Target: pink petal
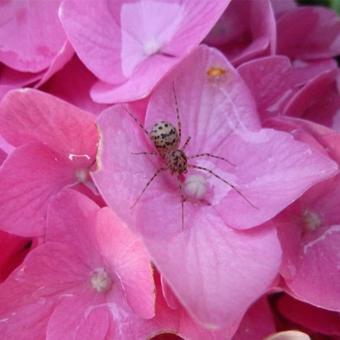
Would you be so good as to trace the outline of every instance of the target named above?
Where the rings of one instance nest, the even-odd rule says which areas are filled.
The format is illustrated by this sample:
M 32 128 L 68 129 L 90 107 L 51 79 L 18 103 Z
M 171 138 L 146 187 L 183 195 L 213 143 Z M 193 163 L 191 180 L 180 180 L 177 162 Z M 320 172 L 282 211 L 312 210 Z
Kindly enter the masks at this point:
M 315 332 L 328 335 L 340 335 L 340 313 L 333 312 L 318 308 L 313 306 L 294 299 L 288 295 L 284 295 L 279 299 L 278 304 L 278 308 L 280 312 L 287 318 L 291 321 L 300 325 Z
M 277 23 L 278 47 L 278 53 L 286 55 L 293 59 L 298 58 L 310 60 L 333 57 L 340 54 L 340 40 L 339 36 L 340 28 L 340 21 L 335 11 L 322 7 L 305 6 L 288 12 L 280 17 Z
M 84 5 L 72 0 L 64 1 L 62 6 L 61 19 L 70 40 L 80 58 L 91 71 L 102 81 L 93 91 L 93 98 L 97 101 L 108 103 L 126 101 L 147 96 L 163 75 L 192 50 L 204 37 L 230 2 L 230 0 L 220 0 L 213 3 L 206 1 L 195 3 L 187 0 L 183 1 L 163 2 L 141 0 L 129 3 L 120 1 L 116 3 L 114 9 L 102 1 L 95 3 L 88 2 Z M 155 20 L 148 20 L 151 14 Z M 155 74 L 154 69 L 158 69 Z
M 50 148 L 75 164 L 80 164 L 84 166 L 89 166 L 94 162 L 97 140 L 97 132 L 94 120 L 94 116 L 48 94 L 35 90 L 18 90 L 7 94 L 1 103 L 0 110 L 0 132 L 10 143 L 16 146 L 26 143 L 33 142 L 40 142 L 46 145 Z
M 96 226 L 97 234 L 97 239 L 103 256 L 109 264 L 111 264 L 116 274 L 119 278 L 124 289 L 128 303 L 135 312 L 140 316 L 144 318 L 151 318 L 155 315 L 154 306 L 154 285 L 150 260 L 149 256 L 141 240 L 129 230 L 111 209 L 107 208 L 103 208 L 98 214 Z
M 37 72 L 47 68 L 64 43 L 66 38 L 57 15 L 60 1 L 51 1 L 43 2 L 31 0 L 26 2 L 15 2 L 11 1 L 2 4 L 1 8 L 0 37 L 0 61 L 9 66 L 17 70 L 25 72 Z
M 109 330 L 109 326 L 112 322 L 112 318 L 111 314 L 106 307 L 101 307 L 98 295 L 87 293 L 65 298 L 56 308 L 52 314 L 47 326 L 47 339 L 52 340 L 56 340 L 63 339 L 68 340 L 79 339 L 102 339 L 106 339 L 106 335 Z
M 269 117 L 281 114 L 284 106 L 295 91 L 292 75 L 292 67 L 289 59 L 283 56 L 274 56 L 270 57 L 260 58 L 242 64 L 238 69 L 238 70 L 242 77 L 246 82 L 252 93 L 256 101 L 258 109 L 262 119 L 264 120 Z
M 50 198 L 64 187 L 76 183 L 75 170 L 64 160 L 55 153 L 51 151 L 44 146 L 37 144 L 29 144 L 20 147 L 11 153 L 2 166 L 0 170 L 0 189 L 2 194 L 0 201 L 0 217 L 2 230 L 17 234 L 23 236 L 38 236 L 44 233 L 47 206 Z
M 299 91 L 295 94 L 293 98 L 288 102 L 284 111 L 285 115 L 297 116 L 323 124 L 327 126 L 332 127 L 337 124 L 337 116 L 340 105 L 340 97 L 337 84 L 338 70 L 334 69 L 330 69 L 322 73 L 313 79 Z
M 192 316 L 206 327 L 213 329 L 217 327 L 227 327 L 231 333 L 236 330 L 243 315 L 251 303 L 267 290 L 277 273 L 280 262 L 280 249 L 274 228 L 266 227 L 260 228 L 256 231 L 241 232 L 232 230 L 226 227 L 220 219 L 202 211 L 191 229 L 181 234 L 171 237 L 162 235 L 152 237 L 144 232 L 146 244 L 155 263 L 167 280 L 180 300 Z
M 297 6 L 295 0 L 284 0 L 286 1 L 278 0 L 271 0 L 271 4 L 272 6 L 276 17 L 278 17 L 287 12 L 296 8 Z
M 215 26 L 206 39 L 205 42 L 219 47 L 231 61 L 234 65 L 238 65 L 246 61 L 258 56 L 268 55 L 273 53 L 276 47 L 276 28 L 274 14 L 269 0 L 259 0 L 255 1 L 249 0 L 233 0 L 230 5 Z

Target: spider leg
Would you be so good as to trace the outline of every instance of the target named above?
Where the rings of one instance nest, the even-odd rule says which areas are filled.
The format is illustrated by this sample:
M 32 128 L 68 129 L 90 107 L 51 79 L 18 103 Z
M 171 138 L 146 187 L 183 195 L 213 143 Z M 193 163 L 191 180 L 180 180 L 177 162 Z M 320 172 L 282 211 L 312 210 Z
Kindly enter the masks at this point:
M 179 138 L 179 145 L 181 141 L 181 124 L 179 112 L 179 109 L 177 97 L 175 89 L 175 84 L 173 81 L 172 86 L 175 102 L 175 106 L 177 121 L 177 127 Z
M 190 141 L 191 139 L 190 135 L 186 140 L 182 148 L 181 147 L 182 152 L 186 147 Z
M 182 188 L 182 184 L 179 179 L 180 178 L 176 177 L 177 179 L 180 192 L 181 196 L 181 209 L 182 225 L 182 232 L 184 229 L 184 203 L 186 200 L 186 199 L 183 193 Z
M 169 168 L 159 168 L 148 181 L 144 187 L 142 191 L 137 198 L 130 208 L 131 209 L 133 209 L 136 205 L 146 190 L 154 179 L 163 171 L 167 170 Z
M 188 157 L 188 159 L 191 159 L 200 157 L 204 157 L 204 156 L 213 158 L 225 161 L 226 162 L 233 166 L 234 166 L 236 165 L 225 158 L 208 153 L 199 153 L 201 154 L 196 154 Z
M 254 205 L 243 193 L 232 184 L 227 181 L 215 173 L 211 170 L 207 168 L 200 166 L 189 164 L 188 163 L 188 167 L 189 167 L 205 171 L 209 173 L 232 188 L 234 190 L 246 201 L 254 208 L 258 210 L 259 208 Z
M 131 152 L 131 154 L 136 155 L 152 155 L 156 156 L 158 154 L 155 152 Z
M 148 132 L 142 124 L 130 111 L 125 108 L 127 107 L 123 107 L 124 109 L 131 117 L 140 128 L 144 131 L 148 138 L 149 138 L 149 134 Z

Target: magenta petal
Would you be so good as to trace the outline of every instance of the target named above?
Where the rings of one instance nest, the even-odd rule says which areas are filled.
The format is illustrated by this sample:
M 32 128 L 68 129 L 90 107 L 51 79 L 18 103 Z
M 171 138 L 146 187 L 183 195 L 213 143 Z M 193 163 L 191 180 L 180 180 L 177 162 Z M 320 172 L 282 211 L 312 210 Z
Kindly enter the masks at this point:
M 340 335 L 340 313 L 334 312 L 319 308 L 313 306 L 294 299 L 287 295 L 283 295 L 278 301 L 278 306 L 279 312 L 283 314 L 285 318 L 306 328 L 318 333 L 330 335 Z
M 246 61 L 256 57 L 271 54 L 275 51 L 276 45 L 276 28 L 274 14 L 269 0 L 233 0 L 206 39 L 205 42 L 219 47 L 231 61 L 234 65 L 238 65 Z
M 65 186 L 73 184 L 76 182 L 74 170 L 68 163 L 55 153 L 51 151 L 44 146 L 36 144 L 29 144 L 20 147 L 11 153 L 2 166 L 0 170 L 0 189 L 1 193 L 0 204 L 0 214 L 1 228 L 6 231 L 23 236 L 38 236 L 44 234 L 47 206 L 50 198 L 58 192 Z
M 48 94 L 35 90 L 17 90 L 8 93 L 1 103 L 0 110 L 0 130 L 2 135 L 11 143 L 16 146 L 31 142 L 41 142 L 71 161 L 75 159 L 86 165 L 91 165 L 95 158 L 97 139 L 97 132 L 94 120 L 94 116 Z
M 11 67 L 20 71 L 37 72 L 47 68 L 66 40 L 66 36 L 58 19 L 58 10 L 60 1 L 40 1 L 31 0 L 27 1 L 9 1 L 1 4 L 1 20 L 0 24 L 1 28 L 0 35 L 0 61 Z
M 149 255 L 144 247 L 142 240 L 135 235 L 128 228 L 110 208 L 103 208 L 98 214 L 96 227 L 97 235 L 97 239 L 102 255 L 112 267 L 119 279 L 124 289 L 127 301 L 136 314 L 144 318 L 151 318 L 155 315 L 154 306 L 154 283 Z
M 280 17 L 277 23 L 278 45 L 278 53 L 286 55 L 294 59 L 299 58 L 301 59 L 312 60 L 332 57 L 340 54 L 340 40 L 339 36 L 340 30 L 340 21 L 335 11 L 322 7 L 318 7 L 306 6 L 289 11 Z
M 274 56 L 272 57 L 268 57 L 256 59 L 242 64 L 238 69 L 238 70 L 250 89 L 256 101 L 258 109 L 262 119 L 281 114 L 285 105 L 294 92 L 294 86 L 292 76 L 291 77 L 292 67 L 288 58 L 283 56 Z

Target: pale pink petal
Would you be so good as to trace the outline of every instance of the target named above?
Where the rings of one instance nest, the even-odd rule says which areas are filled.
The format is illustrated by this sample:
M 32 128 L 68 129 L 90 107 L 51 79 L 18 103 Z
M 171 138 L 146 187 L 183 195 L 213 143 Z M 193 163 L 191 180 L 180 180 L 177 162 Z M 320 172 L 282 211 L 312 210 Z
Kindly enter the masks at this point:
M 66 37 L 58 18 L 57 12 L 59 7 L 60 1 L 38 1 L 30 0 L 28 1 L 10 1 L 2 3 L 1 7 L 0 32 L 0 60 L 7 65 L 19 71 L 37 72 L 47 68 L 66 40 Z
M 260 228 L 256 231 L 238 232 L 225 227 L 222 220 L 202 210 L 191 229 L 174 237 L 161 237 L 161 230 L 158 237 L 150 235 L 143 231 L 145 236 L 145 241 L 156 265 L 165 277 L 176 294 L 192 316 L 206 327 L 213 329 L 217 327 L 227 327 L 231 333 L 236 330 L 240 321 L 250 304 L 254 301 L 269 288 L 277 273 L 280 262 L 280 249 L 275 231 L 269 227 Z
M 313 306 L 297 300 L 287 295 L 283 295 L 278 301 L 277 305 L 280 313 L 284 315 L 284 317 L 289 319 L 289 320 L 315 332 L 328 335 L 340 335 L 340 313 L 334 312 L 319 308 Z
M 0 211 L 1 229 L 16 234 L 23 236 L 36 236 L 44 234 L 47 207 L 49 200 L 65 186 L 71 185 L 77 182 L 74 169 L 63 159 L 58 155 L 44 146 L 37 144 L 30 144 L 19 147 L 11 153 L 2 166 L 0 170 L 0 189 L 1 193 L 0 204 L 1 208 Z
M 154 285 L 150 260 L 149 256 L 140 238 L 132 232 L 128 228 L 110 208 L 104 208 L 98 213 L 96 227 L 97 239 L 102 256 L 105 258 L 107 263 L 111 265 L 113 269 L 118 276 L 123 287 L 128 302 L 132 309 L 140 316 L 144 318 L 151 318 L 155 315 L 154 306 Z
M 288 12 L 281 16 L 277 23 L 278 49 L 278 53 L 286 55 L 293 59 L 299 58 L 301 59 L 312 60 L 336 56 L 340 54 L 340 21 L 335 11 L 322 7 L 305 6 Z
M 99 1 L 95 5 L 89 1 L 81 4 L 72 0 L 68 0 L 63 3 L 60 17 L 69 38 L 80 58 L 85 64 L 103 83 L 99 83 L 92 92 L 93 98 L 97 101 L 106 103 L 127 101 L 147 96 L 163 75 L 198 45 L 211 28 L 231 0 L 220 0 L 212 3 L 208 1 L 193 2 L 186 0 L 182 1 L 164 2 L 152 0 L 142 0 L 127 3 L 119 0 L 116 4 Z M 151 15 L 154 20 L 149 20 Z
M 41 142 L 74 164 L 80 164 L 84 166 L 89 166 L 94 162 L 97 140 L 97 132 L 93 115 L 77 108 L 57 98 L 45 93 L 35 90 L 28 89 L 9 92 L 1 102 L 0 111 L 0 132 L 7 141 L 16 146 L 31 142 Z

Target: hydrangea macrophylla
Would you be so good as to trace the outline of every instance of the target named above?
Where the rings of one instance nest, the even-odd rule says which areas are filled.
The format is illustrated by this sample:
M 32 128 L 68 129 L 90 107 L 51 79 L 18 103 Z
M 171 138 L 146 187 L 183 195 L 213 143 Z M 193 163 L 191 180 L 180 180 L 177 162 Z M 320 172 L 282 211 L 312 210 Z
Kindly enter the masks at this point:
M 313 184 L 334 174 L 338 167 L 334 162 L 302 143 L 297 142 L 288 134 L 268 129 L 261 129 L 253 101 L 245 85 L 238 74 L 220 53 L 213 49 L 202 46 L 191 55 L 167 78 L 159 86 L 151 96 L 145 122 L 147 128 L 164 119 L 176 125 L 176 113 L 172 85 L 175 84 L 181 121 L 183 143 L 189 135 L 191 139 L 185 150 L 187 155 L 209 152 L 225 157 L 234 165 L 212 158 L 195 162 L 213 170 L 235 185 L 255 207 L 221 181 L 208 173 L 200 173 L 208 189 L 206 196 L 197 200 L 187 197 L 184 207 L 184 229 L 181 222 L 181 194 L 175 177 L 164 172 L 151 183 L 134 209 L 130 208 L 149 180 L 163 163 L 159 156 L 132 155 L 133 152 L 153 151 L 143 131 L 121 107 L 117 106 L 104 111 L 98 120 L 101 137 L 98 159 L 98 169 L 92 176 L 104 199 L 132 227 L 141 233 L 155 263 L 181 302 L 197 320 L 207 327 L 225 327 L 236 328 L 248 306 L 268 289 L 276 275 L 280 261 L 280 249 L 275 231 L 270 224 L 248 231 L 237 231 L 230 228 L 250 228 L 267 221 L 299 196 Z M 199 173 L 190 169 L 187 177 Z
M 234 65 L 238 65 L 257 56 L 273 54 L 276 48 L 276 28 L 274 14 L 269 0 L 232 0 L 227 9 L 205 40 L 206 43 L 220 48 L 231 61 Z
M 1 4 L 0 33 L 0 60 L 4 65 L 0 66 L 3 70 L 3 76 L 0 82 L 0 98 L 11 89 L 35 83 L 37 87 L 39 86 L 65 65 L 73 54 L 73 50 L 68 42 L 58 17 L 58 10 L 61 0 L 51 1 L 38 1 L 31 0 L 27 1 L 7 1 Z
M 314 60 L 331 58 L 340 54 L 340 21 L 336 13 L 329 9 L 322 7 L 317 7 L 308 6 L 301 7 L 288 11 L 279 18 L 277 22 L 277 35 L 278 53 L 288 56 L 292 59 Z
M 0 131 L 3 137 L 16 148 L 7 158 L 0 170 L 0 186 L 2 194 L 0 201 L 0 225 L 3 230 L 23 236 L 38 236 L 44 233 L 46 210 L 50 198 L 64 187 L 87 181 L 88 171 L 95 161 L 98 138 L 94 115 L 77 108 L 52 96 L 36 90 L 17 90 L 7 94 L 0 104 Z
M 106 0 L 81 2 L 70 0 L 65 0 L 61 6 L 60 18 L 67 34 L 78 55 L 83 62 L 101 81 L 93 88 L 92 95 L 96 101 L 106 103 L 121 102 L 133 100 L 147 96 L 159 80 L 166 73 L 195 47 L 199 44 L 229 4 L 230 0 L 220 0 L 212 2 L 208 0 L 193 1 L 189 0 L 178 1 L 140 0 L 130 2 Z
M 100 208 L 84 195 L 69 189 L 56 196 L 49 209 L 45 243 L 32 250 L 26 258 L 21 266 L 17 268 L 1 286 L 0 299 L 0 333 L 7 339 L 24 339 L 28 334 L 22 334 L 22 329 L 30 329 L 30 338 L 67 339 L 84 338 L 107 339 L 125 339 L 126 334 L 131 334 L 131 339 L 145 338 L 148 334 L 142 332 L 151 332 L 150 325 L 141 326 L 145 320 L 154 317 L 154 285 L 149 257 L 140 239 L 125 226 L 109 208 Z M 153 328 L 158 326 L 155 322 Z

